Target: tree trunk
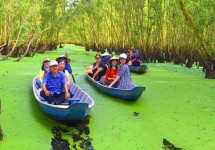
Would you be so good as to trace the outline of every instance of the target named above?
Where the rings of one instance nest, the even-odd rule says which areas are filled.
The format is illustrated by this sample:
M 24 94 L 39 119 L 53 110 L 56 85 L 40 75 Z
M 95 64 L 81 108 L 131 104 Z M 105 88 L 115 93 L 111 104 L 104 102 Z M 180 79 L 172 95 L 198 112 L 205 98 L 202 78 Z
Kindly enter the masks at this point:
M 210 58 L 214 59 L 214 54 L 207 50 L 211 48 L 210 47 L 209 44 L 208 46 L 204 39 L 202 39 L 199 32 L 196 27 L 192 18 L 188 11 L 186 10 L 184 0 L 178 0 L 182 11 L 186 21 L 191 29 L 193 30 L 196 37 L 201 46 L 202 49 L 199 49 L 198 52 L 202 59 L 204 64 L 205 64 L 206 69 L 206 73 L 205 77 L 208 78 L 215 78 L 214 74 L 215 70 L 214 66 L 213 64 L 215 63 L 212 63 L 209 61 L 208 60 L 212 59 Z

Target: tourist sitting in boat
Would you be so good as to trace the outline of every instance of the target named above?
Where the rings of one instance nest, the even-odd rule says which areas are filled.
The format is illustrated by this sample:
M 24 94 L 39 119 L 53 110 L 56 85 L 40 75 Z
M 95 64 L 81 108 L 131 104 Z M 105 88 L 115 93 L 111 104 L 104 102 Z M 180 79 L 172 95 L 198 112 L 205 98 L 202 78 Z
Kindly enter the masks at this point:
M 117 75 L 120 70 L 120 68 L 118 66 L 118 58 L 114 56 L 109 60 L 110 67 L 107 69 L 106 74 L 104 79 L 103 77 L 104 82 L 103 80 L 103 85 L 110 85 L 112 81 L 116 78 Z M 118 82 L 116 82 L 112 87 L 116 88 L 118 84 Z
M 132 67 L 133 66 L 140 66 L 140 65 L 142 62 L 142 56 L 141 58 L 139 50 L 135 49 L 137 50 L 134 50 L 134 54 L 131 58 Z
M 112 87 L 118 80 L 118 84 L 117 88 L 124 89 L 131 89 L 135 87 L 134 83 L 133 85 L 132 83 L 130 75 L 130 71 L 128 65 L 127 66 L 126 61 L 127 57 L 125 53 L 121 53 L 123 54 L 120 54 L 120 63 L 121 65 L 120 70 L 118 74 L 111 84 L 107 87 Z
M 50 59 L 48 58 L 44 58 L 43 62 L 42 63 L 41 70 L 40 68 L 39 74 L 36 80 L 36 84 L 39 89 L 41 86 L 42 81 L 44 76 L 48 71 L 49 73 L 49 67 Z
M 132 65 L 131 61 L 131 57 L 134 55 L 133 51 L 134 53 L 134 48 L 132 47 L 131 49 L 124 52 L 125 53 L 127 57 L 126 62 L 128 65 Z
M 101 61 L 106 64 L 107 64 L 108 60 L 112 57 L 112 55 L 106 52 L 105 53 L 101 55 Z
M 88 75 L 92 77 L 95 81 L 100 81 L 101 77 L 105 75 L 106 74 L 107 66 L 101 61 L 101 57 L 98 53 L 95 57 L 96 61 L 93 65 L 93 68 L 92 73 L 88 73 Z
M 70 65 L 70 59 L 66 56 L 68 55 L 66 51 L 65 54 L 60 56 L 57 58 L 56 59 L 57 63 L 58 62 L 61 60 L 63 60 L 65 63 L 65 69 L 72 75 L 73 74 L 72 69 Z
M 67 82 L 68 90 L 71 84 L 70 75 L 68 71 L 68 70 L 65 69 L 65 61 L 63 60 L 59 60 L 58 63 L 58 70 L 64 73 L 65 73 Z
M 67 83 L 66 83 L 68 88 L 69 94 L 70 92 L 70 97 L 73 97 L 74 95 L 75 94 L 71 91 L 70 90 L 71 82 L 70 78 L 70 74 L 69 74 L 68 70 L 65 69 L 65 61 L 63 60 L 59 60 L 58 65 L 58 70 L 62 72 L 66 75 L 66 79 Z
M 65 74 L 62 72 L 58 71 L 58 64 L 56 60 L 52 60 L 51 62 L 50 60 L 50 67 L 49 65 L 50 71 L 51 72 L 46 73 L 43 80 L 41 87 L 42 87 L 42 91 L 40 93 L 41 97 L 42 97 L 46 100 L 47 100 L 49 104 L 59 105 L 60 104 L 66 99 L 70 98 L 70 95 L 68 91 L 68 88 Z

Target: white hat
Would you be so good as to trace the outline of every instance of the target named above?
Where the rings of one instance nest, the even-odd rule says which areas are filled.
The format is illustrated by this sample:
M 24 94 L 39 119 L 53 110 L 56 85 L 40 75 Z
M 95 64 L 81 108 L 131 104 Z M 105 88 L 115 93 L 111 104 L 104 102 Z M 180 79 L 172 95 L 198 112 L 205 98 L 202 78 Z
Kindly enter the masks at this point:
M 46 61 L 50 62 L 50 59 L 48 58 L 44 58 L 43 62 L 47 62 Z
M 101 55 L 101 57 L 106 56 L 107 56 L 111 55 L 107 52 L 105 52 L 105 53 Z
M 123 54 L 120 54 L 120 58 L 122 58 L 127 59 L 127 55 L 125 53 L 121 53 Z
M 58 65 L 58 62 L 55 60 L 51 60 L 50 63 L 49 67 L 50 65 L 50 67 L 56 65 Z

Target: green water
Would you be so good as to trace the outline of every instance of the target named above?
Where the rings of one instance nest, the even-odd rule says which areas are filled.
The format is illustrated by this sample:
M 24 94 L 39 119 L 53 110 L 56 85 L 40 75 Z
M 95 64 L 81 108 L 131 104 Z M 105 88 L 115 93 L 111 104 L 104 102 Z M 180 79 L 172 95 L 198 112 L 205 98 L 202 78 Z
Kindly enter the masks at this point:
M 95 150 L 162 150 L 164 146 L 163 139 L 165 139 L 177 147 L 189 150 L 215 150 L 215 144 L 215 80 L 207 79 L 204 78 L 204 73 L 199 69 L 194 68 L 190 69 L 178 65 L 168 64 L 148 64 L 148 73 L 141 75 L 132 73 L 132 77 L 133 83 L 140 85 L 145 86 L 146 90 L 136 102 L 127 102 L 105 95 L 89 84 L 84 75 L 85 67 L 94 61 L 95 52 L 87 52 L 81 47 L 67 44 L 64 48 L 57 51 L 50 51 L 44 54 L 37 54 L 32 58 L 25 58 L 18 62 L 12 62 L 15 58 L 0 62 L 0 97 L 2 100 L 2 111 L 0 115 L 0 123 L 4 133 L 4 139 L 0 143 L 0 150 L 39 150 L 51 150 L 51 142 L 54 137 L 52 130 L 54 126 L 64 127 L 68 129 L 68 133 L 62 133 L 62 138 L 68 140 L 71 149 L 75 143 L 70 134 L 77 131 L 70 127 L 65 127 L 65 125 L 52 119 L 44 113 L 40 109 L 34 98 L 31 86 L 33 77 L 37 75 L 43 58 L 46 57 L 53 59 L 61 55 L 67 50 L 71 59 L 71 64 L 75 75 L 76 83 L 94 99 L 95 103 L 90 113 L 88 126 L 90 131 L 91 144 Z M 78 145 L 76 149 L 81 149 Z

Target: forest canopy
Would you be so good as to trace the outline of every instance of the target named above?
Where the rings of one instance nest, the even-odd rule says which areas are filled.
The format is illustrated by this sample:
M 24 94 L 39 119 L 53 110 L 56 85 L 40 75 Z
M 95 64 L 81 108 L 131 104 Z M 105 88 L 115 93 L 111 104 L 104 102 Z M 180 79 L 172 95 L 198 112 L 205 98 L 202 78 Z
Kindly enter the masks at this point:
M 0 5 L 0 53 L 5 56 L 0 60 L 3 60 L 10 56 L 17 56 L 19 61 L 23 56 L 33 56 L 36 51 L 42 53 L 48 50 L 55 50 L 59 44 L 70 43 L 85 46 L 86 50 L 92 50 L 101 51 L 106 49 L 110 52 L 122 52 L 133 47 L 140 50 L 143 55 L 145 62 L 173 62 L 176 64 L 186 64 L 187 67 L 191 67 L 195 61 L 206 70 L 206 77 L 215 78 L 215 0 L 192 0 L 188 1 L 182 0 L 119 0 L 115 1 L 111 0 L 26 0 L 19 1 L 13 0 L 1 0 Z

